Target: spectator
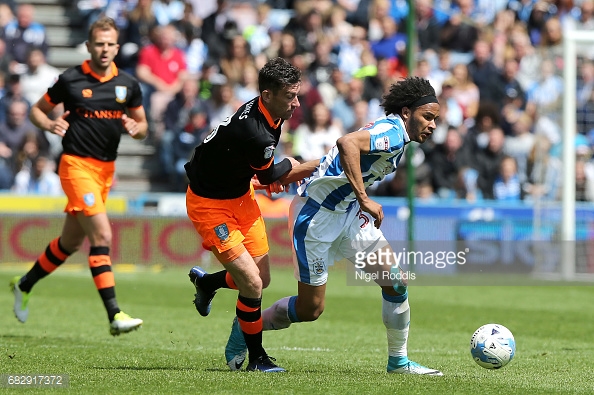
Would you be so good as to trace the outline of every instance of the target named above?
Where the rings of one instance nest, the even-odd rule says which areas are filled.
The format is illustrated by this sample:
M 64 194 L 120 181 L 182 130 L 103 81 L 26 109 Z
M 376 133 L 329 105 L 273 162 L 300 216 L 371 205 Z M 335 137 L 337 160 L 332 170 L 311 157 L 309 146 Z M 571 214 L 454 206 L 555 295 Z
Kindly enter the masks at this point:
M 210 127 L 215 128 L 228 117 L 232 115 L 238 108 L 241 104 L 237 99 L 234 94 L 233 86 L 228 83 L 224 83 L 220 84 L 213 84 L 211 98 L 207 100 L 208 110 L 210 117 Z
M 41 135 L 34 130 L 31 130 L 26 134 L 22 143 L 14 153 L 14 168 L 15 172 L 18 172 L 24 168 L 31 170 L 33 161 L 37 156 L 42 155 L 47 156 L 44 142 L 41 138 Z M 55 170 L 55 163 L 53 163 L 54 167 L 52 170 Z M 50 157 L 50 165 L 52 161 Z
M 494 182 L 493 189 L 493 194 L 495 199 L 501 201 L 518 201 L 522 199 L 521 195 L 522 189 L 520 179 L 518 175 L 515 158 L 508 156 L 504 156 L 501 161 L 500 166 L 499 174 Z
M 533 123 L 533 119 L 528 115 L 524 113 L 512 126 L 512 135 L 507 137 L 504 146 L 504 152 L 515 159 L 520 182 L 524 183 L 527 179 L 527 161 L 534 144 Z
M 438 63 L 437 67 L 432 67 L 432 68 L 429 74 L 429 79 L 436 92 L 438 96 L 441 94 L 441 90 L 444 82 L 452 77 L 450 61 L 450 52 L 444 49 L 439 49 L 437 56 L 438 58 Z
M 355 123 L 354 108 L 357 102 L 363 100 L 363 94 L 364 84 L 363 80 L 356 78 L 350 79 L 348 93 L 343 97 L 338 98 L 331 110 L 333 118 L 339 120 L 342 124 L 342 129 L 346 131 L 352 131 Z
M 27 134 L 32 131 L 37 131 L 41 136 L 41 132 L 28 120 L 28 103 L 23 100 L 13 100 L 8 106 L 6 122 L 0 123 L 0 141 L 3 141 L 8 148 L 14 153 L 18 152 L 18 150 L 24 142 Z
M 499 173 L 501 162 L 504 156 L 503 146 L 504 148 L 505 137 L 502 129 L 498 127 L 494 127 L 489 132 L 489 141 L 487 147 L 481 150 L 477 153 L 476 164 L 476 169 L 478 172 L 478 176 L 477 185 L 485 199 L 493 199 L 494 195 L 493 188 L 495 180 Z
M 368 29 L 368 35 L 370 41 L 377 41 L 383 38 L 384 34 L 382 26 L 382 21 L 384 17 L 388 17 L 398 22 L 401 20 L 397 18 L 392 18 L 391 13 L 391 8 L 390 0 L 372 0 L 371 3 L 369 13 L 369 20 L 367 25 Z
M 481 101 L 494 101 L 497 94 L 497 85 L 495 76 L 500 75 L 499 71 L 492 60 L 492 49 L 489 43 L 484 40 L 479 40 L 474 44 L 473 58 L 468 65 L 468 72 L 470 77 L 479 89 Z
M 437 19 L 435 18 L 433 10 L 433 0 L 417 0 L 415 3 L 416 28 L 418 40 L 419 50 L 424 58 L 429 60 L 434 68 L 437 64 L 437 56 L 440 44 L 440 30 L 441 28 Z
M 194 20 L 195 17 L 190 3 L 186 3 L 184 14 L 184 18 L 176 23 L 177 28 L 181 34 L 179 41 L 179 47 L 184 51 L 188 74 L 192 76 L 197 77 L 202 71 L 202 69 L 208 57 L 208 47 L 200 37 L 201 31 L 200 33 L 199 21 Z
M 58 175 L 53 171 L 53 167 L 50 159 L 46 156 L 42 155 L 37 155 L 31 164 L 31 167 L 23 167 L 16 175 L 14 185 L 11 190 L 18 195 L 32 194 L 53 196 L 62 195 L 62 190 L 60 180 Z
M 581 158 L 576 160 L 575 172 L 576 182 L 576 201 L 589 202 L 594 202 L 594 165 L 590 162 Z
M 514 58 L 509 58 L 505 60 L 503 70 L 497 76 L 493 85 L 494 89 L 492 93 L 493 96 L 491 101 L 498 104 L 501 113 L 504 113 L 508 105 L 512 105 L 515 109 L 524 110 L 526 103 L 526 94 L 517 78 L 519 67 L 517 60 Z
M 314 105 L 307 117 L 306 122 L 302 124 L 294 131 L 293 150 L 294 156 L 298 156 L 307 161 L 320 158 L 332 147 L 336 144 L 336 140 L 341 137 L 343 133 L 339 126 L 333 123 L 330 111 L 322 101 Z
M 60 73 L 58 69 L 46 63 L 45 56 L 41 50 L 37 48 L 32 48 L 28 54 L 27 63 L 27 71 L 19 77 L 22 88 L 22 95 L 30 104 L 34 104 L 44 95 L 47 90 L 57 79 Z
M 143 104 L 153 123 L 154 130 L 159 138 L 162 131 L 162 117 L 166 106 L 181 89 L 187 74 L 185 55 L 180 49 L 175 46 L 177 30 L 172 24 L 165 26 L 157 26 L 154 30 L 155 43 L 141 49 L 138 64 L 136 68 L 136 74 L 143 88 Z
M 560 126 L 561 120 L 562 108 L 564 89 L 564 84 L 563 79 L 555 74 L 555 67 L 552 60 L 548 59 L 544 59 L 540 67 L 541 72 L 540 79 L 527 90 L 527 109 L 532 115 L 537 109 L 539 113 L 546 113 L 549 118 Z
M 80 1 L 76 1 L 76 5 L 79 15 L 83 21 L 84 31 L 88 32 L 90 27 L 98 18 L 104 14 L 108 6 L 109 0 L 84 0 Z M 86 53 L 86 46 L 84 41 L 79 47 L 83 53 Z
M 173 142 L 176 138 L 176 134 L 190 123 L 190 113 L 194 107 L 205 107 L 205 103 L 198 97 L 198 83 L 196 80 L 188 79 L 184 83 L 182 89 L 167 106 L 164 113 L 164 133 L 158 146 L 159 158 L 161 162 L 162 176 L 165 178 L 173 177 L 175 170 L 175 164 L 173 146 Z
M 455 93 L 454 87 L 457 85 L 456 79 L 450 78 L 444 82 L 440 90 L 441 92 L 439 97 L 441 106 L 440 111 L 440 116 L 444 121 L 445 124 L 458 128 L 462 127 L 464 119 L 463 109 L 454 95 Z M 465 129 L 464 130 L 463 136 L 466 134 Z
M 332 71 L 337 67 L 336 63 L 334 61 L 332 52 L 332 44 L 328 38 L 322 38 L 316 43 L 315 48 L 314 59 L 308 67 L 308 74 L 312 77 L 312 82 L 316 87 L 323 83 L 330 81 Z
M 140 49 L 151 44 L 150 34 L 157 25 L 157 21 L 152 11 L 152 0 L 138 0 L 137 4 L 130 12 L 128 18 L 128 24 L 127 28 L 120 37 L 119 41 L 121 48 L 116 58 L 116 63 L 122 68 L 135 74 L 138 60 L 138 53 Z
M 269 19 L 271 7 L 265 3 L 260 3 L 257 7 L 257 23 L 249 26 L 242 32 L 247 41 L 252 55 L 254 57 L 262 53 L 265 49 L 269 47 L 271 43 L 271 38 L 269 32 L 271 28 Z
M 449 126 L 444 143 L 436 146 L 435 150 L 431 154 L 429 162 L 432 169 L 432 181 L 433 189 L 440 198 L 454 198 L 456 195 L 456 186 L 460 171 L 466 166 L 465 159 L 463 152 L 463 139 L 457 129 Z
M 258 74 L 258 70 L 254 64 L 248 64 L 242 71 L 242 75 L 239 83 L 235 85 L 234 90 L 236 99 L 243 103 L 248 101 L 259 95 Z
M 179 0 L 154 0 L 152 6 L 152 10 L 159 25 L 164 26 L 175 23 L 179 21 L 183 18 L 184 14 L 184 2 Z
M 339 67 L 345 76 L 350 76 L 361 67 L 361 54 L 368 46 L 366 29 L 360 26 L 354 26 L 351 32 L 350 39 L 347 41 L 341 43 L 338 50 L 337 62 Z
M 32 4 L 19 4 L 17 11 L 16 20 L 11 21 L 5 28 L 5 39 L 9 53 L 13 60 L 10 68 L 12 73 L 21 74 L 26 71 L 26 66 L 27 56 L 31 48 L 35 47 L 41 49 L 47 57 L 49 45 L 48 46 L 45 27 L 41 24 L 34 21 L 34 15 L 35 9 Z
M 5 91 L 3 96 L 0 100 L 0 123 L 6 122 L 8 110 L 12 102 L 19 101 L 25 102 L 27 105 L 27 114 L 31 106 L 31 103 L 25 99 L 20 75 L 16 74 L 10 74 L 5 80 Z
M 237 35 L 231 39 L 228 45 L 227 52 L 224 57 L 220 61 L 220 67 L 221 71 L 227 78 L 228 83 L 234 85 L 239 84 L 242 78 L 244 69 L 254 64 L 254 61 L 249 49 L 246 39 L 242 35 Z
M 548 60 L 552 61 L 556 75 L 562 76 L 563 62 L 562 28 L 560 20 L 556 17 L 552 17 L 545 22 L 542 31 L 541 39 L 537 48 L 541 61 Z
M 326 82 L 320 83 L 317 88 L 323 100 L 327 107 L 332 108 L 333 105 L 338 98 L 347 94 L 349 88 L 347 82 L 345 82 L 345 78 L 344 74 L 340 68 L 336 67 L 330 72 L 330 79 Z
M 228 40 L 239 33 L 236 22 L 231 17 L 229 4 L 229 0 L 217 0 L 216 10 L 212 13 L 203 19 L 202 30 L 202 39 L 208 47 L 210 51 L 210 56 L 216 61 L 220 60 L 224 55 L 227 48 Z M 199 9 L 202 7 L 196 7 Z
M 469 74 L 467 65 L 460 63 L 454 66 L 452 71 L 453 77 L 456 81 L 452 91 L 453 96 L 462 108 L 464 120 L 472 121 L 473 118 L 477 115 L 480 99 L 480 93 L 478 87 L 472 80 Z
M 525 32 L 517 30 L 511 39 L 512 47 L 514 51 L 515 59 L 517 60 L 519 67 L 517 78 L 522 87 L 525 91 L 531 87 L 539 78 L 539 70 L 541 62 L 540 56 L 536 53 L 536 49 L 532 45 L 528 36 Z
M 402 63 L 406 46 L 406 35 L 398 32 L 398 25 L 393 18 L 389 16 L 385 16 L 379 21 L 381 22 L 382 34 L 381 38 L 378 40 L 371 41 L 371 49 L 376 59 L 383 58 L 389 59 L 395 65 Z
M 527 181 L 522 185 L 525 193 L 525 200 L 533 201 L 543 199 L 549 201 L 557 200 L 558 196 L 562 170 L 562 165 L 560 160 L 550 155 L 551 146 L 551 142 L 545 135 L 535 135 L 535 140 L 527 161 Z
M 207 110 L 205 105 L 198 100 L 191 109 L 189 113 L 187 124 L 180 130 L 176 131 L 172 144 L 173 152 L 174 172 L 171 178 L 172 186 L 174 192 L 184 192 L 187 188 L 186 172 L 184 166 L 191 157 L 195 147 L 210 133 L 209 119 Z
M 474 20 L 472 19 L 473 7 L 473 0 L 458 0 L 459 9 L 452 14 L 441 30 L 441 46 L 451 52 L 452 63 L 468 63 L 472 58 L 472 52 L 474 45 L 478 39 L 478 35 L 479 31 Z

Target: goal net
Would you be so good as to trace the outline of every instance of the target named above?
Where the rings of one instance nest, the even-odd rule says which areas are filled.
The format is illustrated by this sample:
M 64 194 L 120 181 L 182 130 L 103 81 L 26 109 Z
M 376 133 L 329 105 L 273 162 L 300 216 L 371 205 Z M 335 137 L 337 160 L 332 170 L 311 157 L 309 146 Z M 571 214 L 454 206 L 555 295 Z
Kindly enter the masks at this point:
M 563 43 L 563 72 L 564 88 L 561 127 L 562 153 L 560 158 L 562 190 L 560 202 L 547 202 L 537 199 L 534 204 L 533 232 L 535 264 L 535 273 L 537 277 L 556 280 L 579 281 L 594 281 L 594 204 L 591 200 L 587 202 L 576 202 L 580 196 L 576 196 L 577 178 L 583 180 L 589 177 L 589 167 L 593 165 L 590 158 L 575 160 L 579 153 L 576 149 L 577 138 L 588 131 L 578 130 L 578 111 L 583 104 L 578 103 L 578 82 L 581 78 L 579 70 L 584 61 L 592 61 L 591 55 L 594 51 L 594 31 L 571 30 L 564 32 Z M 592 103 L 592 95 L 586 100 Z M 588 181 L 594 183 L 594 178 Z

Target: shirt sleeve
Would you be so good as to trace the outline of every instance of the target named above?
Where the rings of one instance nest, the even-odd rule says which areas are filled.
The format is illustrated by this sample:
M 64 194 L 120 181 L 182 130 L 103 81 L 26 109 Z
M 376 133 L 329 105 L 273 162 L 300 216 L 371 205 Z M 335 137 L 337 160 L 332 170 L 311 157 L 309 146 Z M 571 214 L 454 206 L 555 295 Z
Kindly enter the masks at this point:
M 65 78 L 63 73 L 58 78 L 54 85 L 49 88 L 45 97 L 53 104 L 56 105 L 65 101 L 67 92 L 68 92 L 67 85 Z
M 276 142 L 271 138 L 266 138 L 263 136 L 257 136 L 252 139 L 246 147 L 246 152 L 248 163 L 254 170 L 259 171 L 265 170 L 274 164 L 274 151 L 276 148 Z
M 388 122 L 380 122 L 375 124 L 369 129 L 370 135 L 370 149 L 369 153 L 388 152 L 393 152 L 402 149 L 404 145 L 404 131 L 398 126 Z
M 128 103 L 128 108 L 136 108 L 141 106 L 142 104 L 142 95 L 140 85 L 138 81 L 134 80 L 133 79 L 132 88 L 132 93 L 130 97 L 130 99 Z

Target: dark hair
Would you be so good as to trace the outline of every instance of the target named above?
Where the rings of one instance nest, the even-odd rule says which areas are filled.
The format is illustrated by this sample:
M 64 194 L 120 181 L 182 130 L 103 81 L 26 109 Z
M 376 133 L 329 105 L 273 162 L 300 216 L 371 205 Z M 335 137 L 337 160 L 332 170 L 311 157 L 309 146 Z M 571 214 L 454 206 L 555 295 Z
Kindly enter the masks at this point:
M 259 72 L 259 90 L 261 94 L 265 90 L 270 90 L 275 93 L 290 85 L 298 84 L 301 80 L 301 74 L 300 70 L 281 57 L 277 57 L 268 61 Z
M 383 101 L 381 105 L 384 109 L 386 115 L 393 114 L 400 115 L 403 107 L 409 106 L 420 98 L 427 96 L 435 96 L 435 91 L 428 80 L 416 76 L 414 77 L 407 77 L 391 85 L 388 93 L 383 96 Z
M 93 31 L 97 29 L 104 31 L 105 30 L 115 30 L 119 36 L 119 29 L 116 24 L 114 19 L 107 17 L 101 17 L 92 24 L 89 29 L 88 34 L 88 42 L 92 41 L 93 35 Z

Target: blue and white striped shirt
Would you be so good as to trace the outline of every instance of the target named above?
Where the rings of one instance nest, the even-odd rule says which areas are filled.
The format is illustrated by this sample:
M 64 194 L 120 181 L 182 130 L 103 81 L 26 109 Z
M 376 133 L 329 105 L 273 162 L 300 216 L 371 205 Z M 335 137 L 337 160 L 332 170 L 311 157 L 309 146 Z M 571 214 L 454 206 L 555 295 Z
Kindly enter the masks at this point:
M 369 153 L 361 156 L 360 163 L 364 184 L 366 188 L 375 182 L 382 180 L 386 175 L 395 172 L 404 151 L 404 144 L 410 140 L 401 117 L 397 115 L 390 115 L 379 118 L 361 129 L 368 130 L 371 136 Z M 299 186 L 297 192 L 301 197 L 309 197 L 327 209 L 340 212 L 346 212 L 357 199 L 340 163 L 339 152 L 336 145 L 320 160 L 320 164 L 314 173 Z

